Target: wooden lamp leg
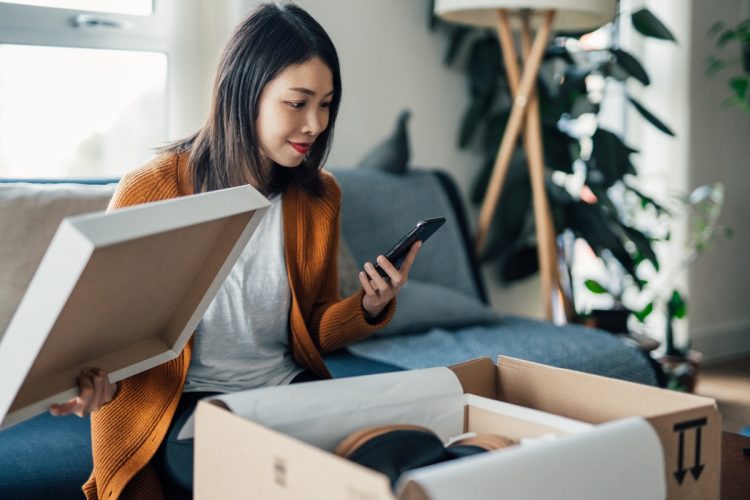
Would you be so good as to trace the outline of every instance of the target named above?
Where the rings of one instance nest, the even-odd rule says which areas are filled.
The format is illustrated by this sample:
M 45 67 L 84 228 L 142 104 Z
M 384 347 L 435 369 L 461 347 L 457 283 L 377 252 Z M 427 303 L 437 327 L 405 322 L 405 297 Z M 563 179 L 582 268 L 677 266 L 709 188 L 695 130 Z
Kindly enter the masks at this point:
M 476 242 L 477 251 L 481 253 L 494 212 L 513 151 L 521 129 L 531 89 L 535 82 L 556 11 L 545 11 L 544 22 L 537 33 L 522 76 L 506 128 L 499 149 L 484 201 L 481 209 Z
M 529 167 L 532 174 L 532 185 L 537 233 L 537 239 L 539 250 L 538 255 L 540 262 L 547 260 L 546 270 L 548 274 L 547 280 L 542 274 L 542 286 L 546 282 L 550 283 L 550 288 L 546 288 L 546 293 L 551 297 L 552 307 L 550 319 L 559 324 L 564 324 L 573 319 L 575 312 L 569 297 L 562 292 L 559 273 L 559 265 L 556 241 L 556 233 L 544 182 L 544 165 L 541 118 L 536 87 L 534 87 L 529 102 L 525 132 L 525 146 L 529 160 Z M 524 15 L 522 20 L 521 37 L 522 52 L 524 59 L 529 57 L 532 45 L 530 24 L 528 15 Z M 540 265 L 540 273 L 546 268 Z
M 523 74 L 519 79 L 517 62 L 506 10 L 500 9 L 498 13 L 498 30 L 506 69 L 513 94 L 513 106 L 500 147 L 481 212 L 476 243 L 478 253 L 482 250 L 508 169 L 513 151 L 525 118 L 530 110 L 529 104 L 535 104 L 536 116 L 536 129 L 527 125 L 524 137 L 524 142 L 529 162 L 538 245 L 538 254 L 543 298 L 546 317 L 553 320 L 552 296 L 557 284 L 556 276 L 557 262 L 556 251 L 549 207 L 544 186 L 544 169 L 538 106 L 534 89 L 544 50 L 548 41 L 555 12 L 551 10 L 544 13 L 544 20 L 525 59 Z

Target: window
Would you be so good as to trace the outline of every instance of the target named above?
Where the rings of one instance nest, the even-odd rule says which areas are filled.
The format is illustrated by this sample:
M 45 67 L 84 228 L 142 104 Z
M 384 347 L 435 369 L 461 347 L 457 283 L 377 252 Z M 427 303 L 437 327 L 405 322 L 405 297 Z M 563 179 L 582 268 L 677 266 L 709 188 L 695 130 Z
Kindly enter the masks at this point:
M 150 15 L 153 11 L 152 0 L 13 0 L 8 3 L 45 7 L 86 10 L 113 13 L 141 15 Z
M 166 12 L 170 3 L 145 0 L 25 0 L 14 2 L 0 2 L 0 177 L 111 177 L 120 175 L 144 162 L 167 137 L 167 99 L 168 61 Z M 107 12 L 56 8 L 62 4 L 82 8 L 96 8 Z

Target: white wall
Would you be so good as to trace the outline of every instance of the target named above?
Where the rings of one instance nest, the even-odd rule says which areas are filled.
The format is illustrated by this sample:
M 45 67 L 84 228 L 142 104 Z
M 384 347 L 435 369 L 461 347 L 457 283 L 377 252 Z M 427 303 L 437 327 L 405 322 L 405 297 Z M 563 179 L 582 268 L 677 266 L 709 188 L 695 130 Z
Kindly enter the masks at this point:
M 709 2 L 692 0 L 691 32 L 693 41 L 688 79 L 690 95 L 689 166 L 689 184 L 695 186 L 719 180 L 725 183 L 726 200 L 720 221 L 734 230 L 735 235 L 732 240 L 721 239 L 692 266 L 689 275 L 690 297 L 689 303 L 690 329 L 694 347 L 703 352 L 710 360 L 750 352 L 750 303 L 748 288 L 750 281 L 750 267 L 747 260 L 750 255 L 750 116 L 736 109 L 722 110 L 721 103 L 728 94 L 726 84 L 727 74 L 723 73 L 710 80 L 704 75 L 706 57 L 715 51 L 706 34 L 713 23 L 719 20 L 734 24 L 743 16 L 747 18 L 750 13 L 748 0 L 716 0 Z
M 713 44 L 707 36 L 709 28 L 719 19 L 735 24 L 741 16 L 747 17 L 750 4 L 747 0 L 717 0 L 710 2 L 698 0 L 624 0 L 624 5 L 630 2 L 633 12 L 644 4 L 670 27 L 678 41 L 677 45 L 632 34 L 628 46 L 642 61 L 653 82 L 648 88 L 632 83 L 629 91 L 672 128 L 678 137 L 671 138 L 657 131 L 632 110 L 628 117 L 628 139 L 640 152 L 635 161 L 641 177 L 646 181 L 645 189 L 663 199 L 686 192 L 700 185 L 721 181 L 726 185 L 726 202 L 720 222 L 733 228 L 736 233 L 734 240 L 718 238 L 712 247 L 669 284 L 687 292 L 688 320 L 676 322 L 678 341 L 683 342 L 690 338 L 693 347 L 703 353 L 707 363 L 750 351 L 750 306 L 745 285 L 750 277 L 743 256 L 750 252 L 750 221 L 746 218 L 750 212 L 748 159 L 750 151 L 750 117 L 736 110 L 722 111 L 720 102 L 727 96 L 725 76 L 709 80 L 705 75 L 706 57 L 714 52 Z M 688 221 L 677 218 L 672 225 L 672 242 L 659 250 L 662 267 L 670 269 L 685 258 L 685 243 L 689 235 Z

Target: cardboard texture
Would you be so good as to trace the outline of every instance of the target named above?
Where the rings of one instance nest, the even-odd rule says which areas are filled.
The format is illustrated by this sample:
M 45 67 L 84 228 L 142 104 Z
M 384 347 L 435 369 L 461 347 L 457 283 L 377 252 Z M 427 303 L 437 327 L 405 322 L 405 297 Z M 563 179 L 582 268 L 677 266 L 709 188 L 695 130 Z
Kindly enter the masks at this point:
M 432 491 L 448 475 L 454 483 L 465 488 L 468 483 L 477 481 L 472 472 L 461 468 L 459 463 L 469 459 L 447 463 L 440 471 L 406 481 L 400 494 L 394 493 L 387 478 L 381 474 L 339 457 L 326 450 L 232 413 L 216 404 L 222 401 L 200 401 L 196 414 L 195 465 L 194 499 L 220 498 L 227 499 L 253 498 L 266 499 L 343 499 L 360 498 L 389 500 L 411 498 L 424 488 Z M 454 433 L 491 431 L 517 438 L 526 436 L 524 429 L 537 436 L 552 431 L 561 437 L 583 432 L 578 422 L 552 417 L 551 422 L 544 422 L 541 412 L 528 411 L 532 417 L 521 430 L 514 427 L 514 421 L 522 420 L 516 411 L 513 419 L 506 419 L 505 408 L 490 405 L 480 410 L 472 405 L 480 403 L 475 400 L 466 404 L 467 414 L 471 415 L 476 410 L 484 412 L 483 418 L 475 419 L 483 426 L 475 427 L 471 417 L 454 428 Z M 510 480 L 496 474 L 482 474 L 484 489 L 497 490 Z M 494 469 L 493 461 L 499 453 L 473 458 L 475 464 L 480 463 L 480 470 Z M 599 495 L 585 496 L 589 487 L 579 481 L 577 499 L 599 499 Z M 579 477 L 587 475 L 588 462 L 571 465 L 577 469 Z M 529 445 L 527 451 L 538 448 L 532 455 L 538 455 L 546 442 L 541 445 Z M 573 445 L 562 445 L 560 453 L 569 454 Z M 506 449 L 501 453 L 516 456 L 519 449 Z M 464 495 L 434 498 L 469 498 Z M 418 483 L 419 489 L 410 488 L 410 482 Z M 562 479 L 559 470 L 556 474 L 558 484 Z M 496 415 L 497 419 L 491 426 L 491 415 Z M 338 419 L 344 419 L 347 412 L 342 412 Z M 392 410 L 393 404 L 384 404 Z M 462 471 L 456 475 L 456 466 Z M 570 469 L 561 472 L 570 475 Z M 625 495 L 622 500 L 633 498 Z M 347 435 L 340 432 L 341 439 Z M 586 425 L 586 430 L 594 428 Z
M 270 203 L 250 185 L 126 208 L 108 213 L 96 213 L 63 219 L 0 343 L 0 423 L 5 427 L 46 411 L 50 404 L 63 402 L 77 395 L 77 375 L 83 367 L 99 367 L 106 370 L 114 382 L 151 368 L 178 356 L 260 221 Z
M 713 400 L 546 366 L 501 356 L 498 366 L 485 358 L 451 367 L 464 391 L 464 422 L 455 432 L 492 432 L 518 439 L 556 434 L 560 439 L 540 439 L 521 446 L 418 469 L 404 475 L 394 494 L 383 475 L 332 455 L 331 450 L 303 442 L 296 434 L 305 435 L 285 422 L 280 433 L 271 415 L 265 415 L 263 424 L 206 401 L 198 404 L 195 422 L 195 498 L 276 498 L 291 499 L 358 498 L 395 500 L 485 498 L 492 493 L 508 498 L 655 498 L 719 498 L 720 446 L 719 438 L 720 418 Z M 348 429 L 347 423 L 362 397 L 378 401 L 393 414 L 387 391 L 356 392 L 357 378 L 351 378 L 348 391 L 335 391 L 339 380 L 302 384 L 293 390 L 307 390 L 325 406 L 312 384 L 330 384 L 336 399 L 327 402 L 331 429 Z M 304 405 L 289 397 L 290 387 L 262 388 L 265 404 L 279 406 L 284 415 L 296 414 L 299 427 L 308 419 Z M 409 400 L 412 407 L 421 407 L 418 393 L 409 398 L 399 397 L 401 401 Z M 386 375 L 413 377 L 419 370 Z M 377 413 L 371 403 L 367 412 Z M 380 376 L 369 376 L 371 384 Z M 275 394 L 277 402 L 267 402 Z
M 713 399 L 626 382 L 501 356 L 494 377 L 494 396 L 492 395 L 493 383 L 487 378 L 492 364 L 488 359 L 471 361 L 451 368 L 457 373 L 465 391 L 482 390 L 487 397 L 595 424 L 599 424 L 633 416 L 643 417 L 654 429 L 660 440 L 664 458 L 664 472 L 668 499 L 718 499 L 720 494 L 721 458 L 721 417 Z

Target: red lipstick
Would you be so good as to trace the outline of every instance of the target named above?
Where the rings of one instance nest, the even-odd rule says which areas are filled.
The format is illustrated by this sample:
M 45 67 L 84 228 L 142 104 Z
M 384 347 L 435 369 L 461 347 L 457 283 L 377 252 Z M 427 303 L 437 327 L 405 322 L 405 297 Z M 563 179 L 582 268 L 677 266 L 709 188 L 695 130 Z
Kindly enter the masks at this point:
M 296 151 L 301 154 L 305 154 L 309 151 L 312 144 L 313 143 L 297 143 L 289 142 L 290 144 L 295 150 Z

